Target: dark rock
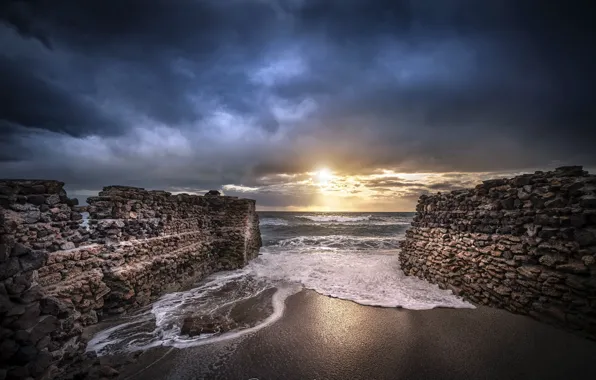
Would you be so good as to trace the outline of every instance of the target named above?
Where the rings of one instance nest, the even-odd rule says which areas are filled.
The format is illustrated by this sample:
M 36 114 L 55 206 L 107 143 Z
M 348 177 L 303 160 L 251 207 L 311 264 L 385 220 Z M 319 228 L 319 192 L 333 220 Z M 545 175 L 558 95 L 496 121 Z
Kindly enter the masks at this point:
M 22 366 L 20 367 L 14 367 L 9 369 L 7 375 L 7 380 L 30 380 L 28 368 Z
M 39 304 L 35 303 L 27 306 L 25 312 L 21 315 L 19 317 L 12 325 L 13 328 L 18 329 L 26 330 L 36 325 L 39 319 L 40 311 Z
M 538 208 L 539 209 L 544 208 L 545 200 L 540 197 L 533 195 L 530 198 L 531 203 L 534 208 Z
M 24 219 L 25 223 L 30 224 L 38 222 L 40 220 L 41 214 L 40 210 L 36 210 L 32 211 L 29 211 L 25 214 Z
M 584 214 L 574 214 L 570 216 L 570 222 L 571 226 L 579 228 L 584 227 L 587 222 L 588 217 Z
M 556 199 L 552 199 L 545 202 L 544 205 L 547 208 L 559 208 L 564 207 L 567 205 L 567 201 L 561 198 L 554 198 Z
M 583 166 L 563 166 L 555 169 L 555 175 L 560 176 L 580 176 L 584 175 Z
M 28 254 L 19 258 L 20 263 L 23 271 L 28 271 L 38 269 L 42 267 L 45 263 L 48 257 L 48 253 L 44 251 L 38 250 L 33 250 Z
M 30 339 L 30 333 L 25 330 L 19 330 L 14 333 L 13 339 L 18 343 L 22 345 L 24 345 L 28 343 L 31 343 L 29 337 Z
M 6 317 L 15 316 L 19 316 L 25 313 L 26 309 L 25 305 L 21 304 L 17 304 L 10 301 L 8 297 L 0 297 L 6 300 L 7 300 L 6 304 L 7 305 L 3 307 L 6 309 L 5 314 Z
M 194 317 L 188 317 L 184 319 L 181 329 L 181 335 L 196 336 L 202 334 L 215 334 L 227 332 L 235 327 L 233 322 L 221 316 L 198 316 Z
M 47 192 L 45 191 L 51 191 L 52 184 L 51 186 L 51 184 L 47 187 L 43 184 L 35 184 L 31 186 L 31 194 L 43 194 Z
M 14 295 L 19 295 L 25 291 L 31 284 L 31 278 L 30 274 L 23 274 L 19 275 L 15 275 L 11 280 L 4 283 L 6 289 L 9 294 Z
M 587 255 L 582 257 L 582 263 L 583 261 L 584 265 L 589 266 L 596 264 L 596 259 L 595 257 L 590 255 Z
M 6 339 L 1 341 L 0 344 L 0 362 L 4 363 L 8 361 L 18 350 L 19 349 L 19 345 L 14 340 L 10 339 Z
M 27 196 L 27 202 L 36 205 L 40 205 L 44 204 L 46 200 L 45 196 L 41 195 L 42 194 L 38 194 L 36 195 L 31 195 Z
M 513 198 L 507 198 L 503 200 L 502 200 L 500 204 L 503 209 L 508 210 L 514 209 L 515 201 L 515 199 Z
M 596 208 L 596 196 L 592 195 L 586 195 L 581 197 L 580 202 L 580 206 L 584 208 L 587 208 L 592 209 Z
M 18 258 L 16 257 L 10 257 L 6 262 L 1 264 L 0 267 L 0 281 L 8 278 L 13 276 L 18 273 L 21 269 L 20 263 Z
M 29 288 L 22 294 L 21 298 L 22 302 L 26 303 L 30 303 L 37 300 L 41 299 L 42 295 L 43 295 L 43 291 L 40 285 L 36 284 Z
M 59 316 L 67 313 L 69 309 L 67 305 L 62 301 L 55 297 L 49 296 L 41 299 L 40 304 L 41 311 L 43 314 L 47 314 L 55 316 Z
M 556 236 L 559 230 L 560 229 L 554 228 L 543 228 L 538 232 L 537 236 L 543 239 L 548 239 Z
M 46 202 L 50 207 L 54 206 L 59 203 L 60 203 L 60 196 L 56 194 L 53 194 L 48 197 L 47 196 Z
M 559 263 L 563 263 L 566 261 L 566 257 L 560 254 L 546 254 L 542 256 L 541 256 L 539 260 L 539 263 L 546 266 L 551 267 L 552 267 Z
M 96 310 L 92 310 L 87 313 L 81 316 L 81 323 L 85 326 L 86 326 L 98 323 L 98 318 Z
M 52 363 L 52 356 L 47 352 L 41 351 L 27 366 L 31 375 L 35 377 L 38 377 L 44 374 L 46 370 Z
M 34 361 L 37 356 L 39 352 L 34 346 L 21 346 L 17 351 L 13 358 L 15 364 L 23 366 L 29 363 Z
M 0 195 L 9 196 L 7 195 L 11 195 L 15 192 L 9 187 L 4 185 L 0 185 Z
M 506 180 L 504 179 L 495 179 L 491 180 L 487 180 L 483 181 L 483 187 L 486 189 L 488 189 L 501 186 L 506 184 Z
M 11 198 L 6 196 L 0 195 L 0 208 L 9 208 L 10 205 L 12 201 Z
M 494 291 L 500 295 L 507 295 L 511 293 L 511 289 L 509 287 L 502 285 L 501 285 L 494 288 Z
M 47 347 L 48 347 L 49 343 L 50 345 L 51 339 L 49 335 L 46 335 L 43 337 L 37 342 L 36 347 L 38 350 L 42 350 Z
M 11 249 L 10 248 L 8 244 L 0 244 L 0 264 L 7 261 L 10 256 Z
M 580 246 L 584 247 L 594 245 L 596 244 L 596 231 L 594 230 L 587 229 L 583 229 L 575 232 L 575 239 L 579 244 Z
M 535 225 L 544 226 L 556 225 L 557 223 L 556 219 L 551 218 L 549 215 L 545 214 L 537 214 L 534 220 Z
M 12 255 L 15 256 L 21 256 L 29 253 L 30 251 L 31 253 L 31 249 L 24 245 L 20 243 L 16 243 L 13 248 L 12 251 Z
M 42 318 L 31 330 L 30 335 L 30 339 L 33 344 L 35 344 L 45 336 L 52 332 L 57 330 L 60 325 L 60 321 L 54 316 L 42 316 Z
M 219 191 L 215 190 L 210 190 L 204 195 L 207 196 L 219 196 L 222 194 Z
M 579 274 L 588 274 L 589 270 L 587 266 L 580 262 L 576 262 L 574 263 L 564 264 L 556 266 L 556 269 L 565 272 Z
M 513 182 L 516 187 L 521 187 L 532 184 L 531 183 L 531 177 L 529 176 L 520 176 L 513 179 Z
M 109 378 L 116 377 L 119 375 L 119 371 L 107 365 L 102 365 L 100 368 L 100 373 L 101 375 Z

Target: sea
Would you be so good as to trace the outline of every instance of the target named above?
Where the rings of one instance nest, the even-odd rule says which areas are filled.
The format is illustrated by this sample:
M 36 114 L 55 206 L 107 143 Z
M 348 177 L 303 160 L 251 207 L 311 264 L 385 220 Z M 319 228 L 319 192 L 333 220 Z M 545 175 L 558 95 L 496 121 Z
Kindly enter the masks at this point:
M 352 301 L 361 305 L 422 310 L 440 307 L 457 308 L 474 308 L 470 304 L 437 286 L 414 277 L 405 276 L 399 266 L 399 241 L 405 239 L 405 232 L 411 223 L 414 213 L 367 213 L 259 212 L 260 226 L 263 244 L 259 256 L 242 269 L 216 273 L 204 279 L 188 290 L 168 294 L 134 314 L 111 322 L 109 327 L 96 334 L 89 343 L 87 349 L 102 355 L 141 350 L 161 346 L 184 348 L 238 337 L 252 333 L 273 323 L 283 317 L 285 300 L 297 292 L 308 289 L 326 296 Z M 182 326 L 188 317 L 232 321 L 230 330 L 191 336 L 184 333 Z

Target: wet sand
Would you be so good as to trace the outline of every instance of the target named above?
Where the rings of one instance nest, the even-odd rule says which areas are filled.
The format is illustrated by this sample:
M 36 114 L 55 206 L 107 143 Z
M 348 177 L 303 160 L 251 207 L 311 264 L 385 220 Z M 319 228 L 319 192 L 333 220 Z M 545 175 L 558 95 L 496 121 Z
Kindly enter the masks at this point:
M 111 363 L 127 363 L 119 368 L 121 379 L 144 380 L 229 379 L 233 380 L 314 379 L 512 379 L 596 379 L 596 343 L 531 319 L 501 310 L 484 307 L 473 309 L 437 309 L 421 311 L 363 306 L 352 302 L 323 296 L 311 291 L 303 291 L 285 300 L 287 306 L 281 320 L 252 334 L 235 339 L 186 349 L 158 348 L 145 351 L 134 360 L 123 356 L 108 358 Z

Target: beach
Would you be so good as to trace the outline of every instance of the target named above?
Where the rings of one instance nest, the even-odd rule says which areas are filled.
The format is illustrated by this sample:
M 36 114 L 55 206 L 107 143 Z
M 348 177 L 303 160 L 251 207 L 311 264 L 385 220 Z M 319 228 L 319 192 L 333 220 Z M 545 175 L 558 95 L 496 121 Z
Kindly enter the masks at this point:
M 207 379 L 301 379 L 526 379 L 591 379 L 595 377 L 593 359 L 596 355 L 596 343 L 524 316 L 482 306 L 472 309 L 439 308 L 430 310 L 413 310 L 364 306 L 350 301 L 324 296 L 306 289 L 288 298 L 283 316 L 276 322 L 253 333 L 229 340 L 185 349 L 163 347 L 146 350 L 134 359 L 132 354 L 102 357 L 102 361 L 117 365 L 122 379 L 140 380 Z

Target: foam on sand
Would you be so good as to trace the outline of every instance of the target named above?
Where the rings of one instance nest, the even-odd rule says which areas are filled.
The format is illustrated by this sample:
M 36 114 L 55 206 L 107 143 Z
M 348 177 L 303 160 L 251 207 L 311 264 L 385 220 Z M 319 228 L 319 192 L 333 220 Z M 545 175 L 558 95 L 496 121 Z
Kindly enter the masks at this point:
M 389 307 L 399 307 L 416 310 L 432 309 L 438 307 L 463 308 L 473 308 L 474 306 L 457 297 L 449 290 L 444 290 L 435 285 L 413 277 L 405 276 L 399 267 L 398 257 L 395 251 L 368 253 L 326 251 L 317 253 L 291 252 L 281 254 L 277 253 L 264 254 L 254 261 L 249 266 L 254 276 L 272 281 L 288 281 L 316 291 L 321 294 L 353 301 L 365 305 Z
M 286 298 L 304 288 L 311 289 L 321 294 L 352 301 L 360 304 L 387 307 L 399 307 L 417 310 L 431 309 L 436 307 L 473 308 L 472 305 L 453 295 L 450 290 L 443 290 L 422 280 L 405 276 L 399 267 L 396 250 L 364 254 L 356 251 L 321 251 L 314 253 L 307 253 L 302 250 L 268 254 L 266 249 L 264 254 L 242 269 L 213 275 L 192 290 L 167 294 L 154 303 L 152 307 L 139 315 L 129 317 L 119 325 L 100 332 L 89 342 L 87 350 L 97 352 L 101 355 L 110 353 L 142 350 L 158 346 L 168 346 L 180 348 L 195 346 L 239 337 L 254 332 L 275 322 L 283 316 Z M 181 327 L 184 316 L 197 315 L 229 315 L 235 304 L 254 297 L 271 288 L 277 288 L 270 301 L 272 307 L 262 309 L 267 311 L 257 323 L 221 334 L 203 334 L 192 337 L 181 335 Z

